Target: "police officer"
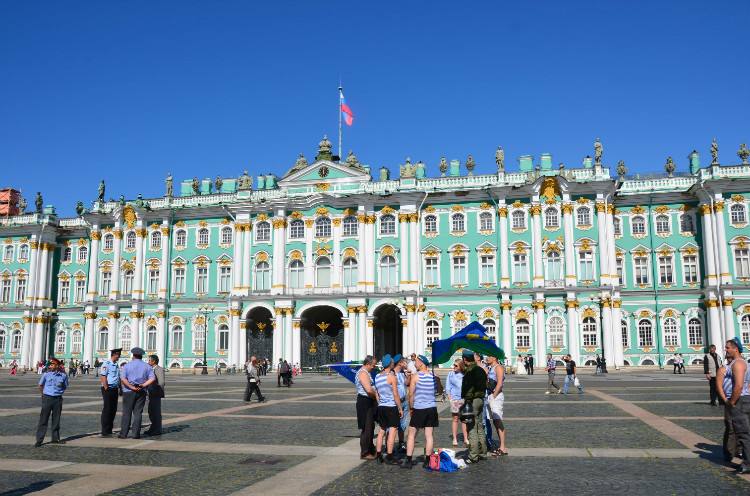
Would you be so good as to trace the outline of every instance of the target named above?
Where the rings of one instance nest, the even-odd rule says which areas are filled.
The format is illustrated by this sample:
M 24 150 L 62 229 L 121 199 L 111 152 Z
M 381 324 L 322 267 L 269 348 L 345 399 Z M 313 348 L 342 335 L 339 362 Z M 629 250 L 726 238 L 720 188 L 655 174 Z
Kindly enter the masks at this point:
M 142 414 L 146 400 L 146 394 L 149 386 L 156 381 L 153 368 L 142 360 L 145 351 L 139 347 L 135 347 L 131 350 L 132 360 L 123 367 L 122 381 L 123 397 L 123 408 L 121 430 L 118 438 L 122 439 L 127 438 L 132 427 L 134 439 L 139 439 L 141 435 Z
M 118 363 L 122 349 L 118 348 L 110 350 L 110 359 L 104 361 L 99 371 L 99 377 L 101 384 L 101 389 L 103 400 L 103 407 L 101 417 L 101 437 L 110 437 L 112 434 L 114 419 L 117 411 L 117 407 L 120 385 L 120 371 Z
M 47 372 L 43 374 L 39 382 L 39 388 L 42 395 L 42 406 L 39 421 L 37 427 L 35 447 L 40 447 L 42 444 L 47 431 L 48 422 L 51 413 L 52 419 L 52 444 L 63 444 L 66 442 L 60 439 L 60 420 L 63 401 L 63 395 L 69 384 L 68 378 L 58 359 L 52 358 Z

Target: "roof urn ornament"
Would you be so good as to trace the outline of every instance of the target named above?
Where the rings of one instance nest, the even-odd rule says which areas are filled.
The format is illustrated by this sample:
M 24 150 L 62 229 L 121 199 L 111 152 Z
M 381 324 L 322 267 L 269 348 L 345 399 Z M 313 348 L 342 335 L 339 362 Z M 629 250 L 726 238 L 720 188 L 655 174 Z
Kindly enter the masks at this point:
M 468 175 L 473 175 L 473 172 L 476 166 L 476 164 L 472 155 L 467 156 L 466 164 L 465 165 L 468 172 Z
M 594 145 L 594 161 L 595 165 L 602 166 L 603 147 L 599 138 L 596 138 Z
M 747 165 L 750 164 L 748 160 L 750 156 L 750 150 L 745 143 L 742 143 L 737 153 L 737 155 L 741 160 L 743 165 Z
M 43 198 L 40 192 L 37 192 L 35 200 L 35 204 L 36 212 L 37 214 L 41 214 L 43 209 Z
M 318 153 L 315 160 L 332 160 L 332 155 L 331 151 L 333 145 L 327 137 L 327 135 L 324 135 L 323 139 L 319 142 L 318 147 Z
M 248 170 L 243 170 L 243 174 L 238 178 L 238 190 L 247 190 L 251 189 L 252 185 L 252 178 L 248 174 Z
M 504 172 L 504 163 L 505 157 L 503 148 L 499 145 L 498 147 L 495 154 L 495 160 L 497 167 L 497 171 L 500 172 Z
M 217 175 L 216 179 L 215 180 L 215 189 L 217 193 L 222 191 L 221 190 L 223 185 L 223 181 L 221 177 Z
M 675 164 L 671 156 L 669 156 L 666 161 L 664 168 L 668 175 L 668 177 L 673 177 L 673 174 L 676 168 Z
M 104 199 L 106 186 L 105 185 L 105 181 L 102 179 L 99 184 L 98 189 L 98 201 L 102 202 Z
M 414 178 L 416 175 L 416 166 L 411 163 L 410 157 L 406 157 L 406 164 L 400 166 L 400 176 L 402 179 L 407 178 Z
M 75 211 L 76 209 L 76 213 L 79 217 L 82 216 L 85 211 L 85 209 L 84 205 L 82 201 L 78 201 L 76 204 Z
M 173 177 L 170 172 L 167 176 L 165 180 L 166 186 L 166 196 L 168 197 L 172 197 L 173 195 Z
M 345 161 L 348 166 L 353 167 L 358 167 L 359 165 L 359 161 L 356 155 L 350 150 L 347 156 Z
M 448 165 L 447 161 L 445 157 L 441 157 L 439 167 L 440 173 L 441 171 L 441 176 L 445 176 L 448 170 Z
M 620 160 L 619 162 L 618 160 L 616 171 L 619 178 L 623 178 L 627 172 L 627 168 L 624 161 Z
M 200 183 L 197 177 L 194 177 L 192 181 L 192 190 L 195 195 L 199 195 L 200 193 Z
M 714 138 L 711 143 L 710 151 L 712 159 L 711 161 L 711 165 L 719 165 L 718 157 L 719 149 L 718 143 L 716 139 L 717 138 Z

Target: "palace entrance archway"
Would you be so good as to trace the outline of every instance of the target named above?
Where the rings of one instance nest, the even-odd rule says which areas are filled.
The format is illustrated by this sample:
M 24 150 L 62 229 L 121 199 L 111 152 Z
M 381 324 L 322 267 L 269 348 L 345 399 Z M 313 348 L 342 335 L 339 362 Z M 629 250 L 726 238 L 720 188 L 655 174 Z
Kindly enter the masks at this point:
M 246 322 L 246 344 L 247 360 L 253 355 L 259 358 L 265 358 L 272 362 L 273 358 L 273 340 L 274 324 L 271 312 L 267 308 L 261 307 L 257 307 L 249 311 Z
M 379 306 L 374 312 L 373 329 L 373 344 L 374 356 L 379 359 L 386 353 L 393 355 L 403 353 L 403 331 L 401 311 L 396 305 L 388 304 Z
M 325 364 L 339 362 L 343 360 L 344 337 L 343 316 L 340 310 L 329 306 L 322 305 L 307 309 L 302 313 L 300 325 L 301 343 L 301 367 L 319 367 Z

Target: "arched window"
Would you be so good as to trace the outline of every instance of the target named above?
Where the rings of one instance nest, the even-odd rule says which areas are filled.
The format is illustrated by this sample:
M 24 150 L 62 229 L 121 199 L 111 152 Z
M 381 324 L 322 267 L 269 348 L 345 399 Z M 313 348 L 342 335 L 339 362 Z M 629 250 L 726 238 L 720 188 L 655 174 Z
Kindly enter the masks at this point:
M 663 324 L 664 332 L 664 342 L 665 346 L 678 346 L 679 340 L 678 328 L 676 319 L 670 317 L 665 319 Z
M 745 206 L 740 204 L 733 204 L 730 209 L 730 216 L 732 224 L 745 224 L 747 221 Z
M 454 334 L 460 331 L 465 328 L 468 324 L 466 320 L 460 319 L 454 319 L 452 322 L 452 333 Z
M 344 260 L 343 265 L 343 286 L 347 288 L 353 288 L 357 286 L 358 282 L 358 263 L 356 259 L 349 257 Z
M 577 226 L 582 227 L 587 227 L 592 225 L 591 218 L 591 211 L 589 207 L 582 206 L 577 209 Z
M 58 330 L 56 334 L 55 341 L 55 354 L 59 354 L 61 355 L 65 353 L 66 341 L 66 332 L 63 330 Z
M 200 246 L 207 246 L 209 243 L 209 232 L 208 228 L 201 228 L 198 230 L 197 237 L 197 245 Z
M 18 256 L 19 260 L 23 260 L 24 261 L 29 259 L 29 245 L 25 244 L 21 244 L 19 248 L 19 254 Z
M 126 249 L 135 249 L 136 245 L 136 233 L 133 231 L 129 231 L 126 235 Z
M 526 228 L 525 215 L 524 211 L 520 210 L 514 210 L 511 216 L 512 224 L 512 229 L 516 229 L 521 230 Z
M 623 349 L 625 350 L 629 348 L 629 338 L 628 325 L 626 320 L 621 320 L 621 336 Z
M 632 217 L 631 221 L 632 235 L 642 235 L 646 233 L 645 224 L 645 218 L 642 216 L 637 216 Z
M 429 320 L 426 324 L 426 343 L 428 347 L 435 341 L 439 339 L 440 335 L 440 327 L 439 323 L 435 320 Z
M 130 326 L 124 325 L 120 330 L 120 347 L 125 350 L 131 350 L 131 342 L 132 338 Z
M 669 234 L 670 231 L 669 226 L 669 216 L 665 215 L 658 215 L 655 220 L 656 226 L 656 230 L 657 234 Z
M 299 289 L 304 288 L 304 265 L 302 261 L 298 260 L 293 260 L 289 266 L 289 284 L 290 288 L 295 289 Z
M 255 266 L 255 289 L 258 291 L 266 291 L 270 290 L 270 267 L 269 263 L 265 261 L 260 261 Z
M 750 315 L 743 315 L 741 319 L 741 339 L 743 344 L 750 344 Z
M 16 330 L 12 332 L 11 341 L 11 345 L 10 349 L 11 353 L 16 353 L 20 352 L 22 343 L 22 335 L 20 330 Z
M 162 237 L 161 232 L 156 230 L 151 232 L 150 239 L 150 249 L 154 251 L 159 250 L 161 249 Z
M 544 220 L 546 229 L 555 229 L 559 228 L 559 217 L 557 209 L 553 207 L 547 207 L 544 212 Z
M 225 324 L 221 324 L 218 329 L 218 344 L 217 346 L 219 351 L 224 351 L 228 350 L 229 346 L 229 327 Z
M 122 292 L 124 296 L 129 296 L 132 294 L 134 278 L 134 271 L 130 269 L 124 272 L 123 277 L 123 288 Z
M 520 319 L 516 321 L 515 329 L 516 331 L 516 348 L 524 348 L 528 349 L 530 346 L 530 330 L 529 321 L 525 319 Z
M 332 235 L 331 220 L 327 217 L 320 217 L 315 220 L 315 236 L 319 238 L 330 238 Z
M 103 238 L 103 250 L 105 251 L 109 251 L 113 250 L 114 242 L 114 236 L 111 234 L 105 234 Z
M 688 322 L 687 326 L 688 328 L 688 334 L 689 346 L 703 346 L 703 332 L 701 323 L 699 319 L 695 318 L 691 318 Z
M 494 231 L 493 219 L 493 215 L 489 212 L 482 212 L 479 216 L 480 231 Z
M 172 331 L 170 351 L 182 352 L 184 343 L 184 331 L 182 327 L 178 325 L 173 327 Z
M 182 229 L 176 231 L 175 236 L 175 246 L 179 248 L 183 248 L 186 247 L 187 241 L 187 231 Z
M 331 263 L 329 258 L 325 257 L 319 257 L 316 261 L 316 287 L 323 288 L 330 287 L 331 283 Z
M 558 281 L 562 279 L 562 264 L 560 252 L 556 250 L 551 250 L 547 252 L 546 259 L 546 266 L 547 272 L 546 277 L 547 281 Z
M 451 231 L 455 233 L 461 233 L 466 231 L 465 226 L 465 216 L 460 213 L 454 213 L 451 217 Z
M 694 232 L 694 228 L 693 219 L 690 214 L 683 213 L 680 217 L 680 228 L 681 232 L 686 233 L 690 233 Z
M 71 337 L 71 352 L 74 354 L 80 354 L 82 350 L 82 334 L 80 330 L 73 330 Z
M 483 327 L 485 327 L 487 334 L 491 339 L 492 341 L 496 341 L 497 335 L 497 328 L 495 320 L 491 319 L 485 319 L 482 323 Z
M 108 348 L 108 327 L 101 327 L 98 332 L 97 347 L 97 351 L 106 351 Z
M 383 256 L 380 261 L 380 273 L 379 284 L 381 288 L 392 288 L 398 286 L 397 267 L 395 258 L 392 256 Z
M 424 230 L 426 234 L 437 234 L 437 217 L 434 215 L 427 215 L 424 219 Z
M 79 264 L 86 263 L 88 256 L 88 249 L 86 246 L 82 246 L 78 248 L 77 257 L 77 261 Z
M 5 353 L 6 343 L 6 332 L 4 328 L 0 326 L 0 354 L 4 354 Z
M 380 217 L 380 235 L 394 235 L 396 232 L 396 224 L 395 215 L 387 214 Z
M 564 343 L 565 323 L 562 317 L 558 315 L 553 315 L 547 320 L 548 332 L 548 347 L 560 348 L 564 347 Z
M 592 317 L 587 317 L 583 319 L 582 330 L 583 346 L 590 347 L 594 347 L 598 346 L 598 338 L 597 325 L 596 320 Z
M 346 237 L 357 236 L 358 232 L 358 221 L 356 217 L 352 215 L 344 217 L 342 224 L 343 226 L 342 235 Z
M 221 235 L 220 240 L 220 244 L 224 245 L 228 245 L 232 244 L 233 240 L 233 232 L 231 227 L 226 226 L 221 229 L 220 234 Z
M 305 228 L 303 219 L 295 219 L 290 222 L 289 227 L 289 239 L 304 239 L 304 230 Z
M 201 324 L 193 324 L 193 351 L 198 351 L 202 352 L 205 348 L 206 340 L 205 325 Z
M 265 221 L 262 221 L 257 224 L 256 229 L 256 241 L 262 242 L 266 242 L 270 241 L 270 235 L 271 229 L 269 223 Z
M 64 247 L 62 255 L 62 263 L 72 262 L 72 247 Z M 6 246 L 6 260 L 12 260 L 13 254 L 13 246 Z
M 652 325 L 650 321 L 646 319 L 641 319 L 638 324 L 638 329 L 639 347 L 653 347 L 653 340 Z
M 146 350 L 153 351 L 157 350 L 157 330 L 155 326 L 148 326 L 146 333 Z

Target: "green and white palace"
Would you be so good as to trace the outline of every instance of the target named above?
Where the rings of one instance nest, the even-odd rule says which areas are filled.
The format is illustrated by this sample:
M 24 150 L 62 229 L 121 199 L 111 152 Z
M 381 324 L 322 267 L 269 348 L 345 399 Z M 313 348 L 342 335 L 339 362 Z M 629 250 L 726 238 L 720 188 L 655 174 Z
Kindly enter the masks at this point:
M 712 163 L 702 168 L 697 151 L 690 154 L 681 173 L 669 157 L 663 175 L 630 178 L 621 162 L 613 175 L 603 163 L 601 142 L 579 168 L 553 166 L 551 154 L 519 157 L 518 171 L 506 170 L 503 149 L 496 150 L 496 174 L 474 175 L 475 159 L 441 161 L 431 172 L 422 162 L 402 164 L 398 178 L 391 178 L 387 169 L 372 170 L 350 153 L 344 160 L 332 154 L 332 144 L 324 137 L 313 162 L 301 155 L 284 177 L 242 175 L 235 179 L 168 181 L 164 197 L 105 202 L 102 185 L 98 200 L 74 218 L 58 218 L 53 207 L 37 203 L 37 212 L 0 219 L 0 362 L 5 367 L 14 359 L 26 367 L 50 356 L 91 361 L 107 356 L 108 348 L 141 346 L 171 368 L 200 367 L 206 355 L 208 367 L 241 365 L 251 355 L 294 362 L 306 367 L 394 352 L 430 354 L 430 343 L 479 320 L 510 358 L 529 353 L 542 365 L 546 353 L 571 355 L 583 365 L 600 353 L 616 366 L 661 365 L 680 352 L 690 364 L 702 357 L 708 345 L 736 336 L 750 343 L 750 166 L 744 145 L 731 164 L 719 164 L 717 144 L 711 146 Z

